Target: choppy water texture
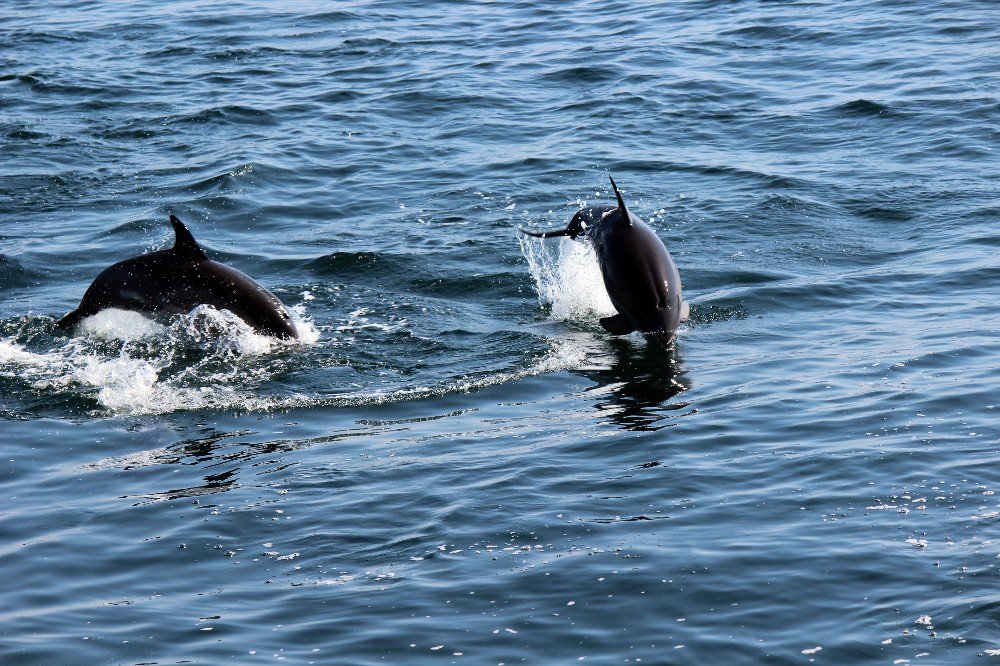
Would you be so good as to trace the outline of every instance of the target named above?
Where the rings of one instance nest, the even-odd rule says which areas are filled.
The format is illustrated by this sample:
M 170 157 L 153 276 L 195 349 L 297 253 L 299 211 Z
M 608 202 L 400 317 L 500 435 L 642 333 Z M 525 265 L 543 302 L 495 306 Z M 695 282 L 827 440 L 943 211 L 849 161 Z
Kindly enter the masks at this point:
M 1000 206 L 997 150 L 1000 20 L 995 2 L 863 2 L 273 3 L 233 2 L 8 2 L 0 25 L 0 568 L 0 662 L 9 663 L 375 663 L 447 661 L 458 663 L 966 663 L 1000 658 L 1000 388 Z M 167 216 L 182 217 L 212 257 L 251 274 L 293 307 L 309 338 L 298 347 L 262 339 L 225 314 L 205 309 L 166 325 L 108 311 L 70 337 L 53 326 L 105 265 L 171 243 Z M 561 226 L 581 204 L 611 203 L 606 174 L 615 175 L 634 211 L 658 230 L 680 267 L 693 312 L 670 358 L 635 336 L 612 340 L 595 323 L 610 308 L 589 249 L 580 243 L 518 239 L 517 226 Z

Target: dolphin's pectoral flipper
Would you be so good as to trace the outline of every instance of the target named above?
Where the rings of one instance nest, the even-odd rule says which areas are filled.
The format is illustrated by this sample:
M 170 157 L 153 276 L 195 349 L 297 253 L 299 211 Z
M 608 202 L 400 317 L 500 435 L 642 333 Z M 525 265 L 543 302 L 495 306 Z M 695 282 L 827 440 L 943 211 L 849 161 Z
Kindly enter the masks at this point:
M 688 301 L 682 301 L 680 311 L 680 322 L 685 322 L 689 320 L 690 314 L 690 305 Z
M 636 330 L 622 314 L 617 314 L 613 316 L 601 318 L 599 322 L 605 330 L 614 335 L 626 335 Z

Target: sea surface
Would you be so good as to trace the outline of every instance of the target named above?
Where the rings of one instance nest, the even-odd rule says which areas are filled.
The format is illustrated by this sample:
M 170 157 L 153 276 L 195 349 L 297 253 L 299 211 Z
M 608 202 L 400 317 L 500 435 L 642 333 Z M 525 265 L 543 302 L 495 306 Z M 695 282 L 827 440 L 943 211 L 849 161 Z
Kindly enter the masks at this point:
M 930 2 L 482 2 L 30 1 L 4 3 L 0 15 L 0 664 L 346 663 L 1000 664 L 1000 12 L 994 1 Z M 183 219 L 210 256 L 252 275 L 293 309 L 304 339 L 296 345 L 263 338 L 232 317 L 207 307 L 165 323 L 107 310 L 68 335 L 55 326 L 103 267 L 172 244 L 170 213 Z M 615 176 L 632 211 L 656 229 L 680 268 L 692 314 L 669 355 L 635 335 L 613 339 L 596 322 L 612 311 L 591 249 L 581 241 L 527 239 L 516 228 L 561 228 L 581 205 L 612 204 L 608 175 Z

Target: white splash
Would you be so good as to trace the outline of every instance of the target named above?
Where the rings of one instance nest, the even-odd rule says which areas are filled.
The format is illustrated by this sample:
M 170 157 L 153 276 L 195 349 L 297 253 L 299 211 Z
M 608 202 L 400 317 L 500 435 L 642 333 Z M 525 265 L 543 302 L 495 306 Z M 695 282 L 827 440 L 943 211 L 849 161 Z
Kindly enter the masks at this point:
M 113 412 L 130 414 L 148 412 L 152 407 L 154 411 L 173 402 L 158 382 L 160 369 L 155 363 L 125 356 L 111 359 L 102 359 L 93 355 L 82 355 L 74 358 L 79 364 L 72 373 L 73 379 L 80 384 L 95 387 L 98 391 L 98 401 L 106 408 Z
M 165 327 L 137 312 L 109 308 L 82 320 L 77 328 L 80 334 L 107 340 L 131 341 L 161 335 L 167 331 Z
M 39 364 L 39 359 L 45 358 L 43 356 L 26 351 L 19 345 L 9 340 L 0 340 L 0 366 L 4 366 L 16 364 L 27 367 Z
M 305 302 L 289 307 L 298 336 L 298 344 L 309 346 L 316 344 L 320 338 L 320 332 L 313 321 L 307 317 Z
M 276 338 L 260 334 L 236 315 L 226 310 L 219 310 L 207 305 L 200 305 L 187 314 L 176 317 L 171 321 L 170 338 L 192 345 L 212 345 L 219 353 L 241 356 L 257 356 L 266 354 L 284 343 Z
M 614 315 L 616 311 L 608 296 L 594 251 L 590 244 L 561 237 L 553 239 L 538 239 L 519 234 L 519 242 L 535 283 L 540 303 L 551 307 L 550 316 L 558 320 L 577 320 Z
M 293 308 L 293 319 L 300 334 L 299 340 L 285 341 L 260 335 L 234 314 L 202 305 L 186 315 L 175 317 L 167 327 L 134 312 L 110 309 L 81 321 L 77 335 L 63 339 L 51 348 L 40 351 L 30 350 L 14 339 L 0 339 L 0 376 L 13 378 L 38 390 L 64 391 L 76 387 L 95 399 L 101 411 L 121 415 L 152 414 L 203 408 L 265 410 L 280 407 L 280 402 L 301 400 L 303 396 L 293 395 L 278 399 L 259 396 L 256 389 L 283 366 L 279 358 L 258 360 L 291 347 L 314 344 L 320 337 L 315 325 L 305 317 L 304 307 Z

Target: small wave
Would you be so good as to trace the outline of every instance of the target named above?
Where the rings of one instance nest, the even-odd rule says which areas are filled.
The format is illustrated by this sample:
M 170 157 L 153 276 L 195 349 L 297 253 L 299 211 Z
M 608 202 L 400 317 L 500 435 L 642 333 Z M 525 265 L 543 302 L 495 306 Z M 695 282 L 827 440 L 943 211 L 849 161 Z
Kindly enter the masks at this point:
M 752 25 L 723 31 L 718 34 L 723 36 L 751 40 L 758 40 L 769 44 L 796 41 L 806 41 L 814 43 L 835 37 L 836 33 L 829 31 L 806 28 L 799 26 L 773 25 Z
M 406 257 L 374 252 L 347 252 L 339 251 L 315 258 L 307 263 L 306 267 L 319 276 L 328 276 L 340 279 L 373 275 L 388 276 L 419 272 L 410 259 Z
M 199 51 L 195 48 L 190 46 L 171 45 L 163 47 L 158 47 L 145 52 L 142 55 L 149 58 L 156 59 L 180 56 L 187 56 L 196 55 Z
M 35 71 L 25 74 L 7 75 L 3 80 L 12 80 L 28 86 L 33 92 L 47 94 L 74 96 L 98 96 L 107 91 L 107 88 L 91 85 L 66 83 L 61 80 L 57 74 L 46 72 Z
M 917 215 L 911 210 L 900 207 L 876 206 L 865 206 L 857 209 L 856 214 L 862 217 L 878 221 L 893 222 L 905 222 L 914 219 Z
M 348 89 L 336 89 L 338 90 L 325 91 L 312 97 L 312 101 L 330 104 L 341 104 L 355 101 L 365 97 L 364 93 L 356 90 Z
M 95 132 L 95 135 L 102 139 L 115 141 L 118 140 L 148 140 L 167 133 L 163 130 L 158 128 L 146 127 L 125 127 Z
M 668 162 L 657 159 L 643 159 L 629 162 L 628 168 L 633 171 L 659 174 L 672 171 L 710 176 L 721 176 L 734 179 L 738 182 L 749 182 L 773 189 L 790 190 L 812 186 L 807 179 L 732 166 L 689 163 Z
M 324 61 L 362 56 L 366 56 L 375 61 L 381 56 L 390 54 L 394 50 L 400 48 L 400 43 L 382 38 L 349 38 L 332 47 L 309 48 L 302 49 L 295 52 L 298 57 L 319 59 Z M 376 63 L 368 63 L 363 69 L 370 67 L 374 70 L 390 73 L 392 68 Z
M 383 49 L 398 46 L 398 42 L 388 39 L 380 37 L 358 37 L 356 38 L 350 38 L 346 39 L 342 42 L 342 46 L 354 49 Z
M 523 283 L 523 271 L 506 271 L 472 275 L 462 274 L 443 274 L 432 277 L 417 275 L 409 281 L 413 288 L 424 294 L 445 297 L 474 293 L 484 297 L 489 294 L 493 297 L 501 298 L 508 295 L 513 296 L 518 293 L 518 289 Z
M 303 20 L 317 23 L 325 26 L 342 22 L 348 22 L 356 20 L 360 18 L 358 14 L 345 10 L 329 10 L 310 14 L 304 16 Z
M 50 136 L 44 133 L 31 130 L 24 128 L 12 129 L 7 133 L 7 137 L 12 140 L 19 140 L 30 141 L 48 139 Z
M 812 212 L 826 208 L 821 204 L 817 203 L 801 197 L 794 196 L 790 194 L 769 194 L 762 199 L 756 205 L 757 210 L 766 211 L 778 210 L 801 213 Z
M 613 80 L 621 77 L 617 68 L 597 66 L 574 66 L 556 70 L 542 75 L 542 79 L 554 82 L 577 83 L 598 83 Z
M 6 37 L 13 44 L 31 45 L 35 44 L 42 45 L 63 45 L 76 42 L 82 42 L 92 38 L 92 34 L 86 31 L 70 32 L 40 31 L 38 30 L 15 30 L 7 33 Z
M 29 284 L 32 278 L 37 277 L 37 272 L 26 268 L 22 264 L 18 259 L 8 256 L 4 254 L 0 254 L 0 292 L 10 288 L 25 286 Z
M 796 36 L 800 31 L 787 26 L 763 25 L 752 25 L 721 31 L 719 34 L 723 36 L 746 37 L 765 39 L 788 39 Z
M 225 47 L 218 50 L 210 51 L 206 51 L 199 54 L 202 58 L 209 60 L 224 61 L 250 61 L 271 56 L 281 56 L 287 53 L 284 49 L 266 46 L 249 48 L 239 47 Z
M 251 162 L 242 164 L 232 168 L 227 169 L 223 172 L 191 182 L 185 186 L 186 191 L 199 196 L 214 195 L 236 191 L 237 187 L 244 184 L 243 177 L 249 175 L 251 179 L 257 178 L 254 172 L 255 168 L 259 169 L 260 165 Z
M 191 124 L 276 125 L 277 121 L 271 113 L 265 110 L 241 105 L 227 105 L 223 106 L 207 108 L 194 113 L 171 117 L 167 120 L 172 123 Z
M 893 113 L 889 106 L 874 101 L 863 99 L 858 99 L 833 107 L 832 110 L 843 114 L 863 116 L 887 116 Z

